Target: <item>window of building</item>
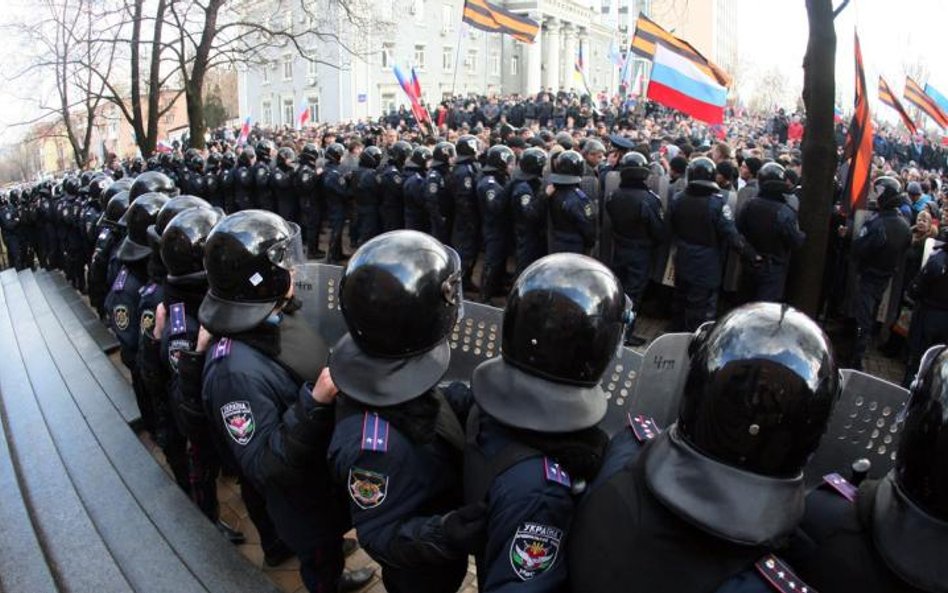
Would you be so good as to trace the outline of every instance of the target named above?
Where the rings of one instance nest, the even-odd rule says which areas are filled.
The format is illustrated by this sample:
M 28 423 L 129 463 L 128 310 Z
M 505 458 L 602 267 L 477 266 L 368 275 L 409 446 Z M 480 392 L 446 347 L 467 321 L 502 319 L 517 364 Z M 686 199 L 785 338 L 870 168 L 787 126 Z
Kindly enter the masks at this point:
M 456 17 L 454 15 L 454 5 L 446 3 L 442 5 L 442 32 L 447 34 L 454 31 L 454 22 Z
M 273 121 L 272 107 L 270 101 L 264 101 L 262 104 L 261 114 L 261 118 L 264 125 L 272 125 Z
M 492 51 L 490 55 L 490 74 L 496 76 L 500 76 L 500 55 L 498 51 Z
M 396 97 L 394 93 L 383 93 L 381 96 L 381 101 L 383 112 L 386 113 L 396 110 Z
M 310 96 L 312 97 L 308 97 L 307 102 L 309 113 L 309 123 L 316 123 L 319 119 L 319 101 L 318 97 L 314 97 Z
M 468 72 L 473 74 L 477 72 L 478 60 L 478 55 L 476 49 L 468 49 L 466 64 Z
M 518 75 L 519 71 L 519 63 L 520 59 L 519 56 L 512 56 L 510 63 L 510 75 L 514 76 Z
M 271 63 L 267 62 L 263 64 L 262 71 L 262 84 L 270 84 L 270 64 Z
M 383 43 L 382 47 L 381 56 L 381 66 L 384 68 L 391 68 L 394 63 L 394 51 L 395 47 L 393 43 Z
M 291 80 L 293 76 L 293 60 L 292 56 L 285 56 L 283 60 L 283 80 Z
M 454 61 L 455 48 L 448 46 L 443 47 L 442 60 L 442 66 L 444 72 L 453 72 L 453 59 Z
M 425 4 L 424 0 L 411 0 L 411 13 L 415 16 L 417 21 L 424 22 Z
M 414 45 L 414 66 L 419 70 L 425 70 L 425 45 Z
M 293 125 L 295 122 L 294 104 L 292 99 L 284 99 L 282 105 L 283 121 L 282 123 L 286 125 Z
M 315 79 L 317 75 L 317 62 L 315 61 L 316 55 L 315 51 L 308 54 L 307 69 L 307 74 L 310 79 Z

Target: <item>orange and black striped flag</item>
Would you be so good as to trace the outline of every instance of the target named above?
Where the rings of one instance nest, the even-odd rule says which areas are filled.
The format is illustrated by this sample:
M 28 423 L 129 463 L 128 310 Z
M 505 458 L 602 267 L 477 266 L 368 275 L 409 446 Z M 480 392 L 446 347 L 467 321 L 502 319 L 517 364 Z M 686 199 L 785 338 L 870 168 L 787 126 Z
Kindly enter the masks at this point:
M 631 51 L 637 55 L 652 61 L 656 50 L 656 44 L 660 43 L 669 50 L 692 62 L 701 70 L 716 80 L 723 86 L 728 87 L 731 82 L 731 77 L 720 67 L 707 59 L 688 42 L 675 36 L 641 13 L 636 22 L 636 27 L 631 46 Z
M 923 88 L 909 77 L 906 77 L 906 82 L 904 94 L 904 98 L 909 102 L 917 107 L 940 126 L 943 128 L 948 127 L 948 116 L 933 99 L 924 92 Z
M 914 135 L 918 129 L 903 107 L 901 103 L 894 94 L 882 76 L 880 74 L 879 81 L 879 87 L 878 91 L 879 99 L 882 103 L 892 108 L 897 111 L 907 129 Z
M 868 98 L 861 51 L 858 35 L 856 33 L 854 46 L 855 54 L 855 105 L 854 114 L 850 125 L 846 151 L 850 160 L 842 196 L 844 206 L 851 212 L 865 208 L 870 182 L 871 160 L 873 152 L 873 131 L 869 111 Z
M 514 13 L 500 6 L 484 0 L 465 0 L 462 21 L 476 28 L 489 32 L 497 32 L 510 35 L 519 41 L 526 43 L 533 43 L 540 27 L 539 23 L 523 15 Z

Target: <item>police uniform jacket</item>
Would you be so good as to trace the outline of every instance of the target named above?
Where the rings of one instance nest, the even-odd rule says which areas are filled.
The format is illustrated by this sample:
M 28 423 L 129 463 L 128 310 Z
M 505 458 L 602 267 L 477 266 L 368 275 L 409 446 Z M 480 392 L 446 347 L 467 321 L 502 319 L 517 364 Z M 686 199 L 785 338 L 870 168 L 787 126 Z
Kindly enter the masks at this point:
M 583 254 L 592 248 L 596 243 L 597 224 L 594 205 L 588 196 L 576 187 L 557 187 L 550 203 L 551 240 L 549 252 L 553 253 L 568 252 Z
M 742 253 L 747 250 L 745 241 L 737 231 L 732 213 L 721 193 L 699 195 L 686 190 L 673 197 L 669 210 L 670 225 L 676 246 L 675 267 L 677 276 L 696 286 L 709 289 L 718 289 L 722 280 L 724 254 L 729 243 Z
M 853 240 L 852 249 L 857 261 L 858 270 L 863 276 L 882 281 L 891 278 L 903 262 L 905 254 L 911 244 L 911 229 L 903 216 L 895 209 L 885 209 L 864 224 L 857 237 Z

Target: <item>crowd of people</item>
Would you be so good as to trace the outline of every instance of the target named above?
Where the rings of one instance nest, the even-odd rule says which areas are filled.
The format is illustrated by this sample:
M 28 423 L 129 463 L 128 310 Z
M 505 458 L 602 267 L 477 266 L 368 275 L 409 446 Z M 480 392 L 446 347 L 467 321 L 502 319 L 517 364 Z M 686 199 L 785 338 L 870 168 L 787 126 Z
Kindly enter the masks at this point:
M 215 480 L 225 466 L 235 473 L 269 565 L 297 556 L 304 585 L 312 592 L 357 590 L 371 580 L 371 570 L 345 571 L 345 533 L 354 525 L 359 543 L 380 566 L 388 592 L 457 592 L 474 556 L 480 591 L 891 591 L 944 592 L 948 577 L 941 552 L 948 543 L 948 383 L 948 334 L 948 256 L 939 247 L 924 261 L 924 241 L 940 237 L 946 154 L 926 141 L 879 136 L 889 151 L 876 156 L 868 214 L 833 218 L 834 241 L 828 250 L 827 311 L 838 313 L 848 295 L 855 329 L 852 360 L 841 360 L 818 323 L 783 303 L 791 257 L 807 239 L 799 226 L 802 116 L 752 116 L 731 109 L 723 126 L 706 126 L 655 106 L 543 94 L 535 99 L 458 98 L 433 110 L 433 131 L 396 112 L 375 123 L 252 131 L 242 144 L 232 142 L 235 130 L 217 130 L 206 151 L 191 148 L 11 189 L 0 204 L 0 227 L 12 266 L 61 269 L 115 333 L 147 429 L 162 448 L 178 484 L 232 542 L 243 536 L 219 520 Z M 883 478 L 853 485 L 840 478 L 807 493 L 802 471 L 819 444 L 841 390 L 839 367 L 860 365 L 885 295 L 908 335 L 906 382 L 912 384 L 895 469 Z M 637 345 L 634 320 L 647 302 L 669 305 L 674 330 L 694 333 L 678 422 L 663 428 L 633 410 L 627 427 L 610 438 L 599 425 L 607 407 L 600 380 L 622 344 Z M 478 366 L 469 381 L 441 384 L 451 358 L 447 339 L 462 313 L 463 296 L 504 305 L 501 355 Z M 328 345 L 303 321 L 294 285 L 296 266 L 313 259 L 344 265 L 338 297 L 348 333 Z M 914 305 L 910 323 L 902 317 L 901 303 Z

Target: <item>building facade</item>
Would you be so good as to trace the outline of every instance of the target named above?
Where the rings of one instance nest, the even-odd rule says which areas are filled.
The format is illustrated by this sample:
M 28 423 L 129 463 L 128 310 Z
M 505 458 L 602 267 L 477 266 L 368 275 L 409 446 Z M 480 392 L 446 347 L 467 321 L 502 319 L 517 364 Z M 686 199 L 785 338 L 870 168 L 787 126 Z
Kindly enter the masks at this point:
M 334 18 L 327 6 L 318 26 L 335 28 L 342 43 L 318 40 L 307 52 L 314 60 L 301 56 L 292 44 L 270 49 L 257 64 L 246 66 L 239 74 L 240 116 L 265 126 L 298 126 L 303 108 L 309 111 L 309 122 L 362 121 L 409 103 L 393 75 L 393 66 L 414 67 L 420 80 L 424 101 L 434 104 L 454 94 L 534 94 L 544 89 L 585 91 L 575 68 L 581 47 L 587 82 L 591 93 L 614 92 L 618 83 L 618 69 L 609 59 L 610 46 L 617 37 L 617 30 L 604 24 L 599 11 L 586 0 L 506 0 L 505 7 L 539 21 L 543 27 L 534 44 L 519 43 L 508 36 L 480 31 L 461 24 L 463 0 L 397 0 L 374 4 L 372 24 L 355 30 L 341 15 Z M 297 27 L 313 27 L 312 10 L 286 10 L 283 16 Z M 345 51 L 340 43 L 357 51 Z

